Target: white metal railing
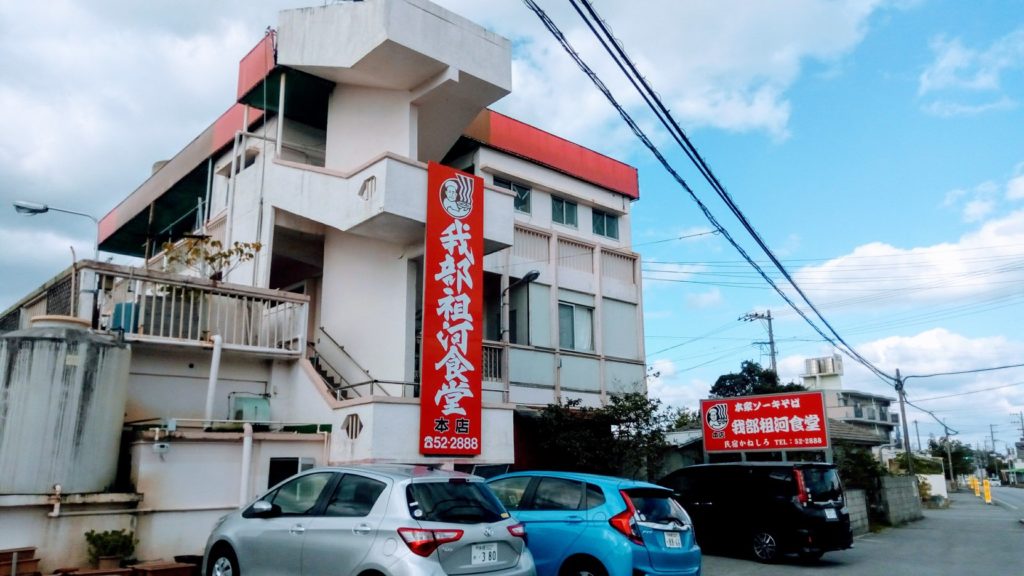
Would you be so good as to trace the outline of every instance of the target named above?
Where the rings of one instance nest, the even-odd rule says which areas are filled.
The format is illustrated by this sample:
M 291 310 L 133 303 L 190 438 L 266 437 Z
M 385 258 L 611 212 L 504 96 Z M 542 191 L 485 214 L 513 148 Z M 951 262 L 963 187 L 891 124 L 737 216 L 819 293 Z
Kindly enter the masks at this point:
M 79 271 L 84 286 L 97 285 L 95 304 L 99 311 L 98 331 L 123 332 L 125 339 L 131 341 L 163 341 L 200 344 L 208 342 L 213 335 L 221 335 L 225 348 L 250 351 L 301 356 L 304 352 L 309 297 L 303 295 L 212 281 L 201 278 L 114 265 L 85 262 Z

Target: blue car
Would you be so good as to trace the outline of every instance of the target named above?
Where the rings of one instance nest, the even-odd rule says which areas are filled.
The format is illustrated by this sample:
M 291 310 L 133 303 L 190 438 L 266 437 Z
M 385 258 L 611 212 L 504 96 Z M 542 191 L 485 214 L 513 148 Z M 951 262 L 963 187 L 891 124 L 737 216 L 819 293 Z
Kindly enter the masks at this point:
M 649 483 L 613 477 L 579 473 L 528 471 L 505 474 L 492 478 L 487 484 L 514 517 L 527 527 L 528 546 L 534 557 L 538 576 L 699 576 L 701 571 L 701 551 L 695 540 L 691 520 L 683 508 L 673 499 L 671 490 Z

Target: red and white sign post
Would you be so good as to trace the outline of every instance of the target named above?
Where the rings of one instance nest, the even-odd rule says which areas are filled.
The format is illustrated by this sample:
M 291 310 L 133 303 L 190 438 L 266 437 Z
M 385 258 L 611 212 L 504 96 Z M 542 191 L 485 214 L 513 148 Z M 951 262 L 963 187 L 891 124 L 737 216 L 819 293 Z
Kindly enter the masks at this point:
M 483 210 L 484 190 L 482 178 L 432 162 L 428 166 L 427 211 L 422 332 L 419 452 L 425 455 L 475 455 L 481 452 L 482 407 L 483 253 Z
M 815 391 L 701 400 L 701 413 L 703 425 L 704 446 L 706 453 L 719 452 L 775 451 L 792 450 L 824 450 L 830 447 L 823 395 L 822 391 Z

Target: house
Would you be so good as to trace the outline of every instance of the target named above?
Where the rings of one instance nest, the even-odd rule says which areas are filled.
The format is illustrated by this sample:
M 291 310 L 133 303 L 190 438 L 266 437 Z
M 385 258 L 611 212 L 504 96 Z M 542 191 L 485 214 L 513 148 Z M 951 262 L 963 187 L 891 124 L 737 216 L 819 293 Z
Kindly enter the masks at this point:
M 240 63 L 237 102 L 99 221 L 99 249 L 140 258 L 145 266 L 129 267 L 87 260 L 78 262 L 0 315 L 0 376 L 17 392 L 0 398 L 0 459 L 0 543 L 39 547 L 43 570 L 83 561 L 85 529 L 130 529 L 138 535 L 140 560 L 200 553 L 214 520 L 285 477 L 310 466 L 367 462 L 415 463 L 483 473 L 508 468 L 529 446 L 518 444 L 516 411 L 572 398 L 597 407 L 615 393 L 645 390 L 639 255 L 631 250 L 630 206 L 640 194 L 636 169 L 487 108 L 511 91 L 510 42 L 426 0 L 367 0 L 283 11 L 279 23 Z M 424 333 L 428 320 L 438 322 L 441 306 L 423 294 L 442 287 L 428 215 L 449 189 L 456 196 L 470 189 L 484 209 L 473 229 L 480 251 L 458 263 L 481 264 L 468 299 L 480 308 L 470 329 L 457 332 L 453 321 Z M 420 360 L 439 344 L 463 347 L 476 379 L 472 387 L 429 389 L 421 365 L 434 377 L 452 364 Z M 468 433 L 444 449 L 424 435 L 421 422 L 443 434 Z M 469 397 L 475 405 L 464 418 L 449 417 Z M 448 413 L 426 422 L 426 407 Z M 434 188 L 434 174 L 452 175 Z M 88 466 L 88 474 L 75 475 L 74 465 Z M 218 256 L 215 241 L 233 253 Z
M 896 429 L 898 436 L 899 416 L 890 409 L 894 398 L 846 389 L 842 387 L 843 364 L 841 356 L 837 354 L 829 357 L 813 358 L 805 360 L 805 373 L 801 376 L 803 384 L 808 390 L 823 390 L 825 397 L 826 410 L 830 419 L 843 423 L 838 429 L 841 433 L 841 437 L 858 444 L 871 445 L 882 445 L 891 443 L 892 430 Z

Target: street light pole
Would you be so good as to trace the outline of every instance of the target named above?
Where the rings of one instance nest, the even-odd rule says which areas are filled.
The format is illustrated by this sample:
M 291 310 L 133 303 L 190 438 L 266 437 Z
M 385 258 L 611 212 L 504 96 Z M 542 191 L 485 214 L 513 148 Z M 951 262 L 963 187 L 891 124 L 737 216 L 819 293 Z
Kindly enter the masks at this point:
M 507 403 L 510 390 L 510 383 L 509 364 L 510 356 L 509 349 L 510 345 L 509 310 L 509 293 L 511 289 L 517 286 L 530 283 L 536 280 L 539 276 L 540 272 L 536 270 L 530 270 L 522 277 L 509 284 L 501 293 L 501 329 L 500 338 L 502 345 L 502 378 L 505 390 L 505 400 Z
M 41 204 L 24 201 L 14 201 L 13 205 L 16 211 L 21 214 L 32 216 L 45 213 L 50 211 L 59 212 L 85 217 L 91 220 L 96 227 L 96 233 L 94 237 L 94 260 L 98 261 L 99 221 L 96 217 L 86 213 L 50 206 L 45 204 Z

